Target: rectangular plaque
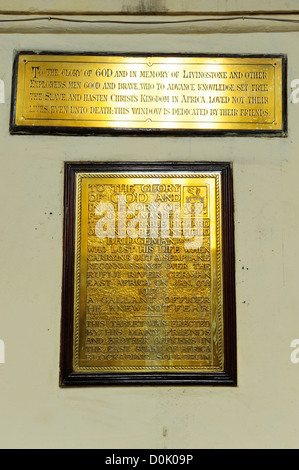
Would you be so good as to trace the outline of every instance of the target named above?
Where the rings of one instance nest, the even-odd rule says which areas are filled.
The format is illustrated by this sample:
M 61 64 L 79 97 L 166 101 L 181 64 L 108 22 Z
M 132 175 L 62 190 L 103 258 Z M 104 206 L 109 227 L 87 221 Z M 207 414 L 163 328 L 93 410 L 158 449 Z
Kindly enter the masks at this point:
M 286 58 L 282 56 L 194 56 L 135 55 L 131 56 L 109 55 L 81 55 L 20 53 L 15 59 L 11 121 L 11 133 L 89 134 L 110 133 L 162 133 L 175 134 L 180 131 L 184 133 L 241 134 L 246 133 L 284 135 L 286 131 Z
M 236 371 L 233 202 L 231 169 L 229 164 L 175 163 L 145 163 L 66 163 L 65 171 L 64 270 L 61 363 L 61 385 L 126 384 L 180 384 L 236 385 Z

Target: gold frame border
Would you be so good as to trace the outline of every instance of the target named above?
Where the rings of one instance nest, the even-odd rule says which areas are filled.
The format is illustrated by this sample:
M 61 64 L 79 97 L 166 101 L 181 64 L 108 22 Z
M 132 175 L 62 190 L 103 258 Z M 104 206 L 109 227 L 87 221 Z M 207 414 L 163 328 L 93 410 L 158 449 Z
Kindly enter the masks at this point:
M 98 373 L 113 372 L 152 372 L 167 371 L 171 372 L 196 371 L 220 372 L 224 370 L 224 361 L 223 338 L 224 333 L 223 316 L 223 293 L 222 270 L 222 246 L 221 225 L 220 188 L 221 184 L 220 172 L 197 173 L 175 173 L 171 172 L 167 173 L 148 173 L 146 174 L 137 172 L 125 173 L 103 173 L 99 172 L 91 173 L 78 173 L 76 176 L 76 198 L 75 221 L 75 237 L 74 290 L 75 294 L 74 299 L 74 323 L 73 346 L 73 368 L 74 372 L 94 372 Z M 187 176 L 190 178 L 215 178 L 216 226 L 216 243 L 217 299 L 218 312 L 217 315 L 217 323 L 219 359 L 220 364 L 219 367 L 204 366 L 199 368 L 190 366 L 181 367 L 159 366 L 135 367 L 125 366 L 95 367 L 79 366 L 79 320 L 80 312 L 79 308 L 80 302 L 80 271 L 81 249 L 81 231 L 77 229 L 81 219 L 82 197 L 82 178 L 102 177 L 109 178 L 129 178 L 133 176 L 136 178 L 162 178 L 173 177 L 182 178 Z

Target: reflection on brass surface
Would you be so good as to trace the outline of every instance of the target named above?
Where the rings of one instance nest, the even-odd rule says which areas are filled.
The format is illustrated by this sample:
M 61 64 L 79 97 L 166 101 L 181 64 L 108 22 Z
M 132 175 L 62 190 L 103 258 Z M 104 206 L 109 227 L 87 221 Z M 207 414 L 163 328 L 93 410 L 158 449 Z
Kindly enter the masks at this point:
M 13 127 L 33 126 L 43 128 L 52 127 L 100 129 L 171 130 L 181 129 L 190 130 L 236 130 L 283 131 L 283 105 L 282 101 L 283 76 L 282 57 L 221 57 L 153 56 L 149 57 L 135 56 L 51 55 L 19 54 L 17 65 L 16 98 Z
M 222 372 L 224 367 L 223 326 L 223 300 L 221 217 L 221 183 L 220 172 L 195 173 L 159 173 L 148 175 L 135 172 L 123 174 L 78 173 L 76 182 L 75 259 L 73 366 L 74 372 L 179 372 L 183 371 L 204 372 Z

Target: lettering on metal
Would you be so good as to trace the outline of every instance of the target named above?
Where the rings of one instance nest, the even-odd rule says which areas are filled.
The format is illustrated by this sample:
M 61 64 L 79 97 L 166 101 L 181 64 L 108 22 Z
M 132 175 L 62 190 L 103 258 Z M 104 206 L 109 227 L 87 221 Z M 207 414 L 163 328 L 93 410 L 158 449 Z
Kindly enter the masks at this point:
M 205 165 L 199 164 L 144 164 L 134 171 L 135 163 L 122 165 L 72 164 L 66 165 L 66 196 L 65 235 L 63 337 L 72 333 L 62 351 L 64 383 L 77 379 L 104 382 L 143 381 L 204 383 L 208 382 L 235 383 L 234 362 L 234 287 L 232 202 L 230 198 L 230 166 L 226 164 Z
M 264 133 L 284 135 L 286 131 L 286 88 L 285 79 L 286 59 L 282 56 L 231 56 L 227 57 L 215 56 L 117 56 L 46 54 L 20 53 L 15 60 L 11 124 L 11 133 L 75 133 L 91 134 L 108 132 L 135 133 L 161 133 L 172 134 L 180 131 L 187 133 Z

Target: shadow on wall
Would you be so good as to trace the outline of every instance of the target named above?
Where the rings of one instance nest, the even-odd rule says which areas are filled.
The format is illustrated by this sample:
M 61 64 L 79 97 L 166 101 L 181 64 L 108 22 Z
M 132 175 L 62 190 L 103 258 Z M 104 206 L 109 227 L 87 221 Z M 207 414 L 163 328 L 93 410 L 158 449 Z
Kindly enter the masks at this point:
M 165 5 L 165 1 L 163 0 L 140 0 L 137 5 L 133 2 L 127 1 L 122 10 L 123 13 L 131 13 L 132 15 L 132 12 L 140 14 L 162 14 L 167 12 L 168 10 L 166 6 Z

